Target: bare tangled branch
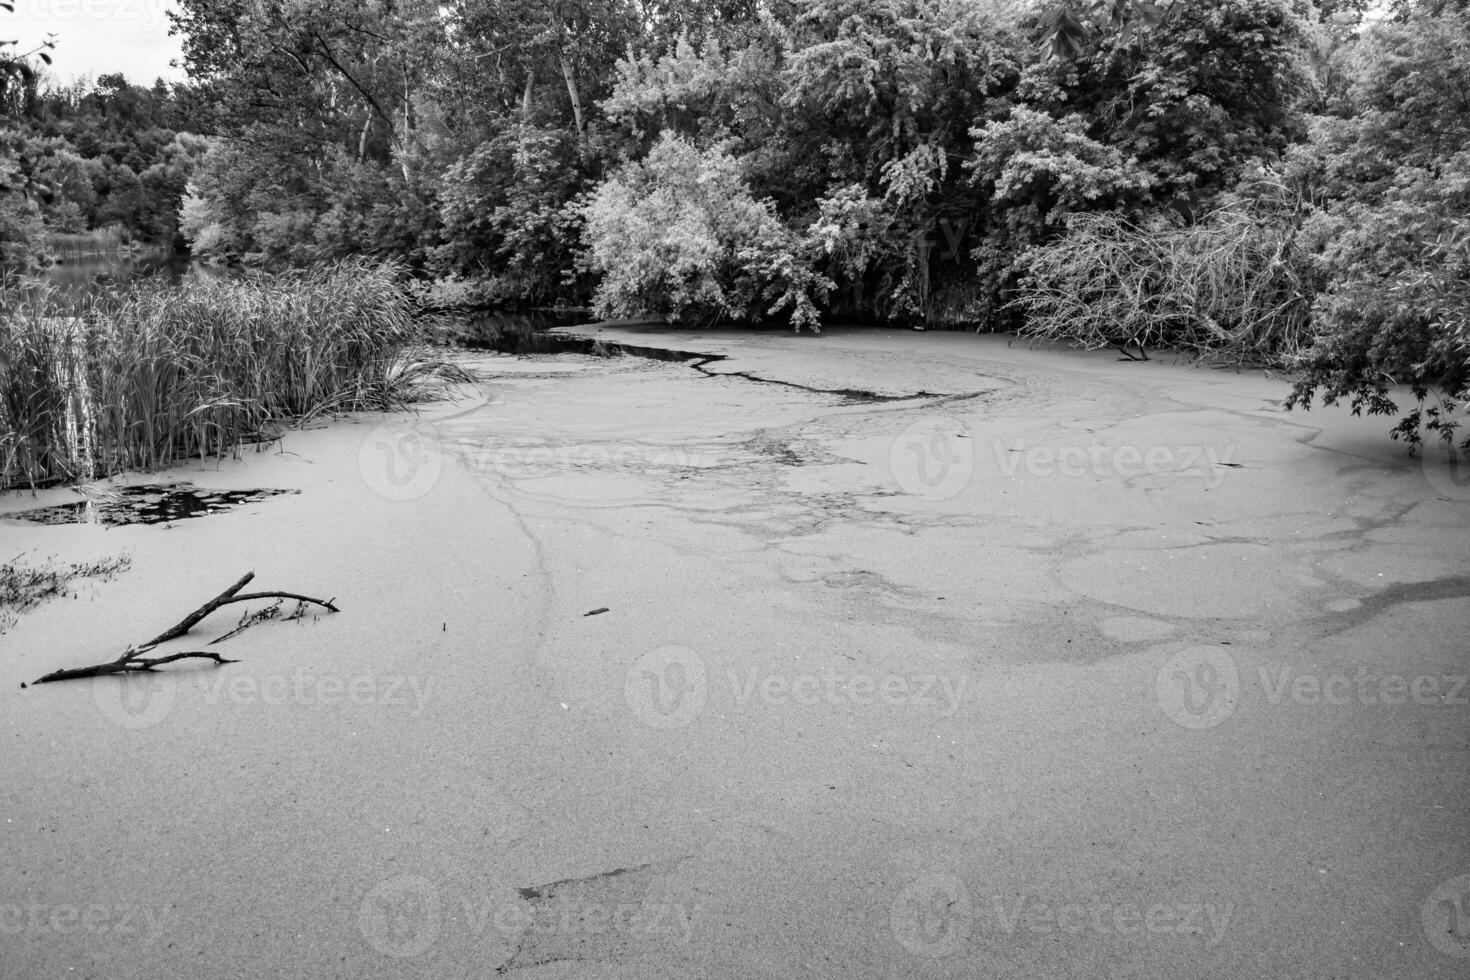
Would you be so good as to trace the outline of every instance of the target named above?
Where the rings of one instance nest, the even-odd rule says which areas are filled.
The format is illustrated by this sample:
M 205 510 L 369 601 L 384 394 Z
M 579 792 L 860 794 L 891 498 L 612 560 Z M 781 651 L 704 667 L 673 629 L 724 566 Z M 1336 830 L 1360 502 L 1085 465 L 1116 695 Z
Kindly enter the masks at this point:
M 210 651 L 187 651 L 151 658 L 143 656 L 163 643 L 188 634 L 192 628 L 222 606 L 234 603 L 263 599 L 279 600 L 266 610 L 244 616 L 236 628 L 213 641 L 211 645 L 236 635 L 255 623 L 278 617 L 280 600 L 289 599 L 298 601 L 298 608 L 289 618 L 298 618 L 307 604 L 316 605 L 334 613 L 339 611 L 334 599 L 323 600 L 288 592 L 274 591 L 241 593 L 242 589 L 255 578 L 253 571 L 246 574 L 224 591 L 192 612 L 172 627 L 138 647 L 130 647 L 115 660 L 85 667 L 57 670 L 36 680 L 34 684 L 134 672 L 150 672 L 165 664 L 185 659 L 206 659 L 221 665 L 237 662 Z

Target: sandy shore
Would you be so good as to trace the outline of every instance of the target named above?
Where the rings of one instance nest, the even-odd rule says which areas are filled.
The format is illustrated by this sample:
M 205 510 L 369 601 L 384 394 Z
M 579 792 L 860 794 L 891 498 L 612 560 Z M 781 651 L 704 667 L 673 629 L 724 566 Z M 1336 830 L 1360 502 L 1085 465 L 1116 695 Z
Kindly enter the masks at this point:
M 131 570 L 31 611 L 0 643 L 0 977 L 1045 977 L 1464 977 L 1470 955 L 1470 485 L 1386 439 L 1391 422 L 1336 410 L 1284 413 L 1285 381 L 1244 373 L 1007 345 L 1005 338 L 854 329 L 811 335 L 606 329 L 603 338 L 728 355 L 702 367 L 637 359 L 483 357 L 480 388 L 411 417 L 362 417 L 288 435 L 268 451 L 162 474 L 206 487 L 300 490 L 172 526 L 36 526 L 4 518 L 67 493 L 0 496 L 3 552 L 75 561 L 131 553 Z M 167 626 L 251 569 L 259 587 L 337 598 L 341 614 L 257 626 L 218 648 L 241 663 L 20 689 L 44 672 L 107 659 Z M 233 626 L 239 610 L 217 612 L 197 630 L 204 641 Z

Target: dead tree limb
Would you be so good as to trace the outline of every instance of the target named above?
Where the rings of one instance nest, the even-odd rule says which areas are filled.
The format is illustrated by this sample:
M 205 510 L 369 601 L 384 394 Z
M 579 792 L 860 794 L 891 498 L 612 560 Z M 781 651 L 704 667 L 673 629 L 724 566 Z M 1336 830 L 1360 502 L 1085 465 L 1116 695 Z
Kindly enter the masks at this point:
M 195 610 L 174 626 L 136 648 L 130 647 L 116 660 L 86 667 L 58 670 L 36 680 L 35 684 L 131 672 L 149 672 L 164 664 L 188 658 L 207 659 L 221 665 L 238 661 L 225 658 L 216 653 L 203 651 L 188 651 L 152 658 L 141 656 L 163 643 L 188 634 L 192 628 L 219 608 L 234 603 L 262 599 L 292 599 L 304 605 L 308 603 L 320 606 L 333 613 L 340 611 L 335 605 L 335 599 L 323 600 L 288 592 L 275 591 L 244 593 L 240 591 L 255 578 L 253 571 L 246 574 L 227 589 Z M 241 632 L 255 621 L 245 618 L 236 629 L 213 641 L 217 643 Z
M 244 588 L 256 575 L 252 571 L 247 573 L 229 588 L 194 611 L 174 626 L 140 646 L 140 650 L 149 650 L 168 640 L 184 635 L 195 625 L 220 606 L 227 602 Z
M 141 646 L 138 650 L 145 652 L 164 642 L 186 634 L 198 623 L 220 607 L 231 603 L 270 598 L 292 599 L 321 606 L 332 612 L 339 612 L 332 599 L 322 600 L 286 592 L 275 591 L 239 594 L 239 590 L 255 578 L 254 572 L 250 572 L 225 591 L 199 608 L 173 627 Z
M 162 664 L 189 658 L 209 659 L 220 665 L 238 662 L 211 652 L 195 651 L 183 652 L 155 658 L 145 658 L 139 655 L 140 651 L 130 648 L 115 661 L 81 668 L 57 670 L 31 683 L 38 684 L 73 679 L 79 679 L 117 673 L 136 672 L 150 672 Z

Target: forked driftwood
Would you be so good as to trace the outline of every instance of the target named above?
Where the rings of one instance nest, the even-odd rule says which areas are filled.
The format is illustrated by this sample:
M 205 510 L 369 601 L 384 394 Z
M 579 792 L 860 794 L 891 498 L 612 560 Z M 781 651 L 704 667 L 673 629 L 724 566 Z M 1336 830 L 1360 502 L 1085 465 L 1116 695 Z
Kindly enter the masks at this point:
M 152 658 L 142 656 L 161 644 L 189 633 L 192 628 L 216 610 L 228 604 L 263 599 L 291 599 L 303 604 L 314 604 L 334 613 L 339 611 L 334 599 L 324 600 L 282 591 L 241 593 L 242 589 L 254 579 L 255 573 L 249 572 L 222 593 L 205 603 L 174 626 L 138 647 L 130 647 L 116 660 L 86 667 L 57 670 L 36 680 L 35 684 L 129 672 L 148 672 L 164 664 L 190 658 L 210 660 L 218 664 L 238 662 L 207 651 L 188 651 Z M 237 628 L 213 641 L 217 643 L 240 632 L 254 621 L 246 617 Z

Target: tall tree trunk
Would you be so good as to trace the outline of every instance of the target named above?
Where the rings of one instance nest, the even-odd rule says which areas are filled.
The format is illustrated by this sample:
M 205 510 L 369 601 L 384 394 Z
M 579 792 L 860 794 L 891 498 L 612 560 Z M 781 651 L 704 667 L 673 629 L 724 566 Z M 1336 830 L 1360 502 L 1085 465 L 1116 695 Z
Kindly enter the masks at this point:
M 406 62 L 402 72 L 403 82 L 403 129 L 405 136 L 405 143 L 410 138 L 413 130 L 411 115 L 411 92 Z
M 528 73 L 524 90 L 521 109 L 521 126 L 529 126 L 532 108 L 532 100 L 536 74 L 533 67 Z
M 561 66 L 572 107 L 576 130 L 580 139 L 585 137 L 585 121 L 583 108 L 574 72 L 565 52 L 561 52 L 559 56 Z
M 364 162 L 366 153 L 367 143 L 373 117 L 374 116 L 370 108 L 365 116 L 364 124 L 360 135 L 358 149 L 358 163 Z

